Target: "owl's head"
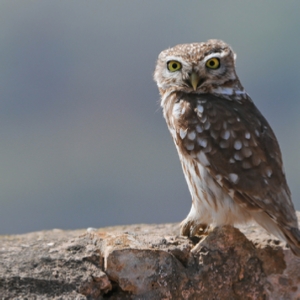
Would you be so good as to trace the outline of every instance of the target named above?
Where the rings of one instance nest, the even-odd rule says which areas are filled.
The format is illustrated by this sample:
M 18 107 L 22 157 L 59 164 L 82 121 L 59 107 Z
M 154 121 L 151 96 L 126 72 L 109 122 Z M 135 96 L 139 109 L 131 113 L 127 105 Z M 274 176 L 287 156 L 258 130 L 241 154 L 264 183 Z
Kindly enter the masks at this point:
M 203 43 L 181 44 L 169 49 L 162 51 L 159 55 L 154 75 L 154 79 L 157 83 L 159 89 L 162 95 L 166 92 L 179 91 L 190 93 L 211 93 L 220 94 L 234 90 L 243 90 L 235 71 L 235 60 L 236 56 L 230 46 L 219 40 L 209 40 Z

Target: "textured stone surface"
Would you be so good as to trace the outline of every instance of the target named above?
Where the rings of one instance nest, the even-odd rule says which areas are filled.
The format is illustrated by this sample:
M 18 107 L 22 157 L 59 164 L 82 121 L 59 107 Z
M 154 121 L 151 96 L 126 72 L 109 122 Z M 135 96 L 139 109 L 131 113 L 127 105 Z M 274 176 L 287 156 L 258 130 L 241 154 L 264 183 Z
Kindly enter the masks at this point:
M 135 225 L 89 230 L 68 231 L 56 230 L 31 233 L 23 235 L 7 236 L 0 236 L 0 299 L 174 299 L 300 299 L 300 261 L 282 243 L 270 236 L 260 228 L 253 225 L 241 227 L 240 230 L 227 226 L 214 229 L 207 237 L 199 242 L 199 238 L 189 239 L 178 236 L 179 228 L 178 224 L 164 224 L 162 225 Z

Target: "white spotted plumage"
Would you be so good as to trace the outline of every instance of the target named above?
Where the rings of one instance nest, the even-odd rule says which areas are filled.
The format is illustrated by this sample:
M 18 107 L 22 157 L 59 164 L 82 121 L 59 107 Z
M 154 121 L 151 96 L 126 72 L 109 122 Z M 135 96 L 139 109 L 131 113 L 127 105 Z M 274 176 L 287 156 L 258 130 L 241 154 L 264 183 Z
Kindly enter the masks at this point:
M 198 234 L 209 226 L 232 225 L 254 220 L 268 231 L 289 244 L 293 252 L 300 257 L 300 235 L 295 212 L 290 193 L 283 170 L 280 148 L 271 127 L 255 106 L 241 84 L 235 71 L 235 54 L 227 44 L 218 40 L 210 40 L 204 43 L 184 44 L 162 51 L 158 58 L 154 78 L 157 83 L 162 99 L 161 104 L 166 121 L 175 143 L 192 199 L 192 207 L 186 219 L 182 223 L 181 234 L 191 236 Z M 168 63 L 176 61 L 176 70 L 170 69 Z

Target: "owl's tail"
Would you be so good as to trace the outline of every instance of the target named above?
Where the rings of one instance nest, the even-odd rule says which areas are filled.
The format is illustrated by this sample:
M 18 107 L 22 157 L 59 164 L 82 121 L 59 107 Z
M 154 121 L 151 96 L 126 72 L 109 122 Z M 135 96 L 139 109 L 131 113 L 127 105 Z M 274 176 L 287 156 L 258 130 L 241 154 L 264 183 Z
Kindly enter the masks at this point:
M 285 225 L 280 226 L 264 212 L 254 212 L 256 213 L 252 213 L 252 215 L 253 219 L 267 231 L 275 236 L 279 239 L 286 242 L 289 246 L 291 250 L 296 256 L 300 257 L 300 231 L 297 227 L 283 226 Z
M 300 257 L 300 233 L 299 229 L 295 227 L 291 228 L 285 228 L 285 226 L 282 230 L 286 240 L 291 249 L 291 250 L 296 256 Z

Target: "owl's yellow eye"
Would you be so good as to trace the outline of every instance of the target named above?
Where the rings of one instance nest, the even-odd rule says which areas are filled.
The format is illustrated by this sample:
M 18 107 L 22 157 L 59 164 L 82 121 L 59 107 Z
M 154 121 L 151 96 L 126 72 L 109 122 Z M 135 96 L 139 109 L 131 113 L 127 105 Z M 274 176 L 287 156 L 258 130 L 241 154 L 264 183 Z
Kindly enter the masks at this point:
M 168 69 L 170 72 L 174 72 L 180 70 L 182 66 L 180 62 L 173 60 L 171 62 L 170 60 L 167 64 Z
M 220 64 L 220 60 L 217 58 L 213 58 L 209 59 L 206 63 L 206 67 L 207 67 L 211 69 L 215 69 L 219 68 Z

